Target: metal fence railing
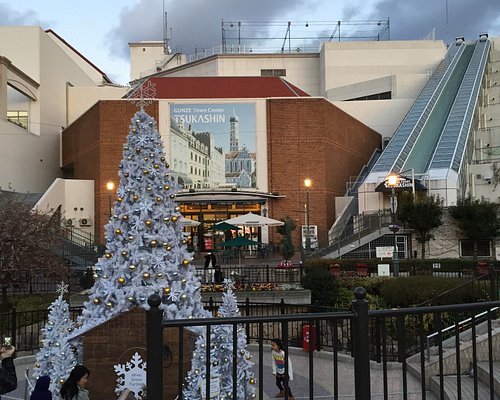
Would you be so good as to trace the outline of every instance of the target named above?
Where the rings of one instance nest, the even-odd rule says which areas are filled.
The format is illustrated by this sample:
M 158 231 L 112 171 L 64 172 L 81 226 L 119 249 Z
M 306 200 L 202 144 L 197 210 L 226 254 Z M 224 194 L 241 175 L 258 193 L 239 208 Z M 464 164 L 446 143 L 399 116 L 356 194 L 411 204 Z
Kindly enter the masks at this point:
M 305 378 L 299 388 L 294 388 L 294 396 L 313 399 L 317 390 L 322 389 L 321 396 L 336 399 L 352 396 L 360 400 L 371 399 L 371 378 L 378 380 L 376 398 L 402 398 L 427 399 L 431 391 L 436 398 L 450 398 L 460 392 L 463 398 L 479 398 L 477 387 L 488 393 L 494 393 L 493 379 L 483 378 L 478 374 L 466 375 L 471 365 L 475 371 L 482 365 L 492 365 L 497 351 L 492 333 L 492 322 L 497 316 L 498 301 L 490 302 L 369 311 L 365 290 L 359 287 L 355 292 L 356 298 L 350 311 L 306 313 L 267 315 L 244 315 L 240 317 L 193 320 L 162 321 L 161 310 L 156 308 L 162 299 L 149 298 L 151 309 L 147 313 L 147 339 L 148 355 L 162 344 L 162 330 L 177 330 L 176 336 L 183 337 L 186 328 L 195 327 L 204 334 L 206 354 L 202 365 L 207 376 L 215 363 L 209 333 L 214 326 L 228 326 L 227 347 L 238 350 L 236 332 L 244 328 L 249 342 L 253 342 L 257 397 L 273 396 L 264 390 L 264 374 L 269 343 L 272 338 L 281 338 L 286 349 L 303 344 L 307 333 L 308 346 L 304 356 L 308 360 L 304 369 L 296 372 Z M 192 349 L 193 341 L 181 339 L 172 350 L 180 358 L 175 368 L 163 371 L 161 352 L 148 358 L 147 385 L 148 399 L 181 398 L 188 366 L 183 358 L 186 353 L 185 347 Z M 178 388 L 169 394 L 162 391 L 163 381 L 172 382 Z M 237 377 L 237 364 L 232 362 L 236 357 L 228 360 L 233 376 Z M 345 360 L 341 362 L 342 354 L 349 354 L 352 358 L 350 363 Z M 314 350 L 329 351 L 320 358 Z M 232 397 L 236 399 L 236 385 L 232 385 Z M 378 368 L 370 364 L 370 359 L 378 363 Z M 211 387 L 207 384 L 205 389 L 208 397 Z M 319 338 L 321 343 L 314 343 L 314 337 Z M 461 324 L 465 317 L 469 320 L 467 324 Z M 352 392 L 346 393 L 344 388 L 352 388 Z M 467 396 L 463 389 L 475 394 Z M 478 328 L 480 324 L 485 328 L 480 332 Z M 324 358 L 329 360 L 326 368 Z M 481 322 L 477 316 L 482 313 Z

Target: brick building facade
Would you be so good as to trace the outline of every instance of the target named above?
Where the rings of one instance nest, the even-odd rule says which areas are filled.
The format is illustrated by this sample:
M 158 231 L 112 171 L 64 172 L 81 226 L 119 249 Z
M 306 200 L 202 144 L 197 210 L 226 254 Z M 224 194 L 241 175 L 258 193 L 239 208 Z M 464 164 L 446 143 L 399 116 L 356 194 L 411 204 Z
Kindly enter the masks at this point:
M 310 192 L 310 225 L 317 225 L 319 243 L 326 243 L 328 231 L 336 218 L 335 197 L 344 195 L 348 178 L 358 175 L 375 150 L 381 146 L 381 136 L 376 132 L 341 110 L 323 98 L 296 97 L 292 98 L 267 98 L 265 115 L 266 121 L 267 161 L 268 168 L 266 172 L 269 192 L 277 192 L 285 198 L 267 199 L 268 216 L 278 219 L 290 216 L 296 223 L 298 228 L 305 223 L 305 211 L 306 193 L 303 180 L 309 177 L 312 181 Z M 135 105 L 123 100 L 100 101 L 65 130 L 62 141 L 63 166 L 67 178 L 95 180 L 95 234 L 103 239 L 103 227 L 109 216 L 109 193 L 106 188 L 106 182 L 111 181 L 117 183 L 117 170 L 121 160 L 130 120 L 137 109 Z M 158 104 L 161 99 L 153 103 L 145 110 L 158 121 Z M 278 243 L 281 237 L 270 228 L 269 240 Z M 294 231 L 294 242 L 297 249 L 300 245 L 300 228 Z

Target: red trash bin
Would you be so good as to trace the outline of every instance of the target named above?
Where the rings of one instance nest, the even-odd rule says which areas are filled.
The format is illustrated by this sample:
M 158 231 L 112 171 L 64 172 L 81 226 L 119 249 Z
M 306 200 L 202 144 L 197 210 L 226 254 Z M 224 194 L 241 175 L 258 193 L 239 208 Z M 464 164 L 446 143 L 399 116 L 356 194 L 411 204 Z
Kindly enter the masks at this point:
M 304 324 L 302 329 L 303 341 L 303 351 L 308 352 L 309 350 L 309 346 L 312 346 L 313 351 L 315 348 L 316 326 L 311 326 L 308 324 Z

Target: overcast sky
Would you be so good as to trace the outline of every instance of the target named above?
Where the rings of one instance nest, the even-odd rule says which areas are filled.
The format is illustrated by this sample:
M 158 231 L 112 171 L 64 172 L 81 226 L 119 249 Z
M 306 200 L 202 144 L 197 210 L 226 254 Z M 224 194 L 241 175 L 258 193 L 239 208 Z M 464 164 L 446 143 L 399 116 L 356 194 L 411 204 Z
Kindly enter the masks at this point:
M 79 2 L 68 0 L 0 0 L 0 25 L 38 25 L 45 29 L 52 29 L 119 84 L 127 84 L 129 80 L 129 58 L 128 43 L 144 40 L 162 40 L 164 32 L 163 11 L 167 11 L 168 19 L 167 35 L 171 36 L 170 46 L 174 50 L 179 50 L 189 55 L 201 49 L 210 49 L 221 44 L 221 20 L 226 21 L 227 37 L 237 39 L 236 27 L 229 29 L 228 21 L 241 21 L 240 38 L 259 37 L 276 38 L 267 42 L 277 47 L 283 45 L 287 27 L 287 21 L 291 21 L 290 37 L 309 37 L 315 33 L 328 36 L 335 30 L 335 21 L 390 20 L 390 39 L 421 39 L 434 30 L 436 38 L 450 42 L 457 36 L 463 36 L 467 39 L 477 39 L 479 32 L 487 32 L 492 36 L 500 36 L 500 0 L 253 0 L 88 0 Z M 377 26 L 348 26 L 341 26 L 341 35 L 371 35 L 377 32 Z M 258 21 L 263 22 L 275 21 L 280 22 L 264 32 L 262 27 L 253 26 L 246 23 Z M 308 44 L 304 42 L 292 42 L 293 48 Z

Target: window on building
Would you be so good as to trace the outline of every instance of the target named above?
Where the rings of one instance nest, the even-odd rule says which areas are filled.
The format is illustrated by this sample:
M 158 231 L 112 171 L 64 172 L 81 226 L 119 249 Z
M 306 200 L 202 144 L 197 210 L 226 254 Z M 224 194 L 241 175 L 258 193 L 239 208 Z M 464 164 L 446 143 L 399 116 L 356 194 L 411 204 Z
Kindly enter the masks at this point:
M 364 96 L 359 97 L 345 100 L 346 101 L 353 101 L 372 100 L 382 100 L 391 99 L 392 97 L 391 92 L 389 91 L 387 92 L 383 92 L 375 94 Z
M 17 110 L 15 111 L 7 111 L 7 120 L 25 129 L 28 129 L 28 111 L 23 111 Z
M 474 257 L 474 240 L 460 240 L 460 249 L 461 257 Z M 477 252 L 478 250 L 477 257 L 491 257 L 491 242 L 488 240 L 478 240 L 477 243 Z
M 261 76 L 265 77 L 274 76 L 286 76 L 286 69 L 261 69 Z

